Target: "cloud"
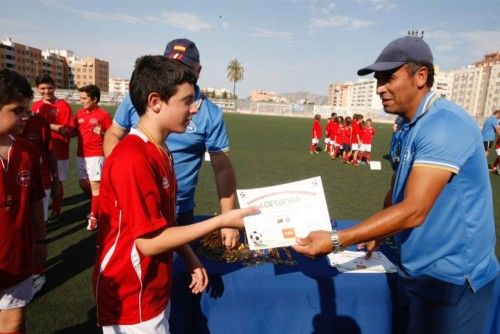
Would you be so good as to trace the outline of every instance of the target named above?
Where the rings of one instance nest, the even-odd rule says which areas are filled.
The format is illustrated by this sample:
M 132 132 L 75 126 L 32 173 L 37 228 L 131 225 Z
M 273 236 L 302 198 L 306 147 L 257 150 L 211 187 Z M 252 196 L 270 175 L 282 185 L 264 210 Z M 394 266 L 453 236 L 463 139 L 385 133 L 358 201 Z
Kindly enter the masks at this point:
M 288 41 L 292 39 L 292 35 L 290 32 L 284 31 L 278 31 L 260 28 L 253 28 L 253 32 L 254 31 L 251 35 L 257 37 L 269 39 L 279 39 L 283 40 Z
M 228 22 L 224 20 L 223 22 L 222 20 L 222 27 L 226 29 L 230 28 L 229 27 L 229 23 Z
M 336 28 L 350 30 L 357 30 L 365 28 L 375 24 L 375 22 L 362 20 L 358 19 L 352 18 L 348 16 L 335 15 L 335 16 L 320 18 L 312 18 L 308 29 L 315 29 Z
M 197 15 L 191 13 L 183 12 L 165 11 L 161 11 L 157 16 L 153 16 L 147 17 L 148 20 L 162 24 L 164 24 L 180 29 L 184 29 L 192 32 L 196 32 L 204 30 L 208 30 L 212 28 L 210 24 Z
M 116 21 L 130 24 L 140 22 L 139 18 L 126 14 L 114 12 L 96 12 L 85 10 L 76 9 L 72 7 L 64 5 L 63 3 L 56 1 L 48 1 L 44 2 L 40 1 L 39 2 L 45 5 L 50 5 L 66 12 L 78 15 L 84 18 L 89 20 L 102 21 Z
M 390 0 L 357 0 L 357 4 L 365 6 L 367 4 L 371 6 L 374 10 L 378 11 L 379 10 L 392 10 L 397 6 Z
M 395 8 L 395 4 L 393 3 L 389 0 L 368 0 L 368 3 L 372 4 L 375 10 L 391 10 Z
M 492 31 L 479 30 L 475 31 L 458 32 L 436 31 L 431 31 L 428 35 L 430 40 L 435 42 L 437 50 L 443 52 L 453 52 L 458 47 L 470 49 L 472 55 L 482 55 L 485 53 L 500 49 L 500 31 Z
M 470 46 L 470 49 L 473 50 L 473 54 L 480 54 L 481 56 L 487 53 L 500 50 L 500 31 L 485 31 L 479 30 L 477 31 L 473 31 L 463 32 L 459 33 L 461 39 Z
M 6 26 L 10 29 L 17 28 L 39 29 L 40 28 L 35 25 L 34 25 L 22 22 L 15 20 L 8 19 L 4 18 L 0 18 L 0 26 Z

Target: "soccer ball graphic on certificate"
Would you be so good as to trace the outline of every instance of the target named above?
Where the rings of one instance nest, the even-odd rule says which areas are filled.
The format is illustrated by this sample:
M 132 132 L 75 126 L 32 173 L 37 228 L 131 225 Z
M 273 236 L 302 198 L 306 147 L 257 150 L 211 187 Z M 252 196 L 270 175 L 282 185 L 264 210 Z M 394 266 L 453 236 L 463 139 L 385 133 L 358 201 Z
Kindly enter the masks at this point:
M 261 233 L 257 231 L 252 231 L 250 234 L 250 238 L 254 245 L 261 245 L 263 241 L 263 237 Z

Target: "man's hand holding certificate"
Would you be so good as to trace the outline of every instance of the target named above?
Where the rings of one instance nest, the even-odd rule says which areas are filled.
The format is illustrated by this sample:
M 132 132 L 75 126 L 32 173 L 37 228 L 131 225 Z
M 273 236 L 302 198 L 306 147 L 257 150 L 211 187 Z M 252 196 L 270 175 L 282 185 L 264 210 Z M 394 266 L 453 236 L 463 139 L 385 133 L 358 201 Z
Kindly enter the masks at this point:
M 320 230 L 331 231 L 332 229 L 320 176 L 309 179 L 270 187 L 250 189 L 236 190 L 241 209 L 256 205 L 260 210 L 260 214 L 244 218 L 247 240 L 251 250 L 291 246 L 295 244 L 295 237 L 306 237 L 311 231 Z

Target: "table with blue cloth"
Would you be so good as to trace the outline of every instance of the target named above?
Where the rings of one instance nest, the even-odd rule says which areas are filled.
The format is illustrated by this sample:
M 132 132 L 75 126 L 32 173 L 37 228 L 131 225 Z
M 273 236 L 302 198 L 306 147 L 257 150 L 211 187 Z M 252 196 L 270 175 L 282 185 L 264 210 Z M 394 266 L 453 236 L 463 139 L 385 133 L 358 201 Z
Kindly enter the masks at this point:
M 179 258 L 174 263 L 173 273 L 172 306 L 170 320 L 170 329 L 172 334 L 214 333 L 218 334 L 231 333 L 245 334 L 253 333 L 384 333 L 399 332 L 402 324 L 402 317 L 399 306 L 404 298 L 398 290 L 398 274 L 366 274 L 340 273 L 329 265 L 326 257 L 316 260 L 309 259 L 292 251 L 293 258 L 298 262 L 296 266 L 279 265 L 268 263 L 256 266 L 244 266 L 240 263 L 230 263 L 218 262 L 200 258 L 209 273 L 210 284 L 207 290 L 200 295 L 193 295 L 188 288 L 191 279 Z M 500 282 L 498 282 L 486 333 L 493 333 L 499 326 L 497 312 L 500 308 Z M 396 260 L 395 255 L 388 246 L 384 245 L 380 249 L 392 262 Z M 353 221 L 336 221 L 337 228 L 342 229 L 358 223 Z

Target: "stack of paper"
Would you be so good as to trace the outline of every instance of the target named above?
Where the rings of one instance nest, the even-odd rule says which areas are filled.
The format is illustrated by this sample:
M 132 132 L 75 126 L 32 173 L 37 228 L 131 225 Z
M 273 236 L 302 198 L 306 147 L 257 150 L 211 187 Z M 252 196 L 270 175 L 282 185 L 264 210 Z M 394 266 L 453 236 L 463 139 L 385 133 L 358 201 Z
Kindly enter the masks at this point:
M 366 252 L 362 251 L 345 251 L 337 253 L 332 253 L 328 255 L 328 259 L 331 265 L 341 272 L 356 273 L 392 273 L 397 272 L 398 268 L 386 258 L 384 254 L 380 252 L 373 252 L 370 258 L 366 260 Z

